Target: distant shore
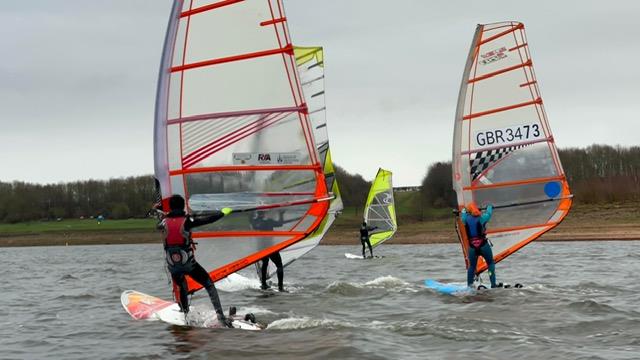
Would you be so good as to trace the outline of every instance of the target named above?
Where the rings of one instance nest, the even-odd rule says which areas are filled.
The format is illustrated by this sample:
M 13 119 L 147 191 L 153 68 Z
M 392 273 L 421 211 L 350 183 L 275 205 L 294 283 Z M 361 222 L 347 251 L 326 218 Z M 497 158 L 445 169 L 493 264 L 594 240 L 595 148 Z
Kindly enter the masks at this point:
M 160 243 L 161 235 L 155 228 L 156 220 L 150 219 L 108 220 L 98 225 L 95 220 L 71 220 L 10 224 L 0 224 L 0 247 L 90 245 Z M 617 204 L 585 205 L 574 206 L 567 218 L 557 227 L 540 237 L 537 241 L 595 241 L 618 240 L 640 240 L 640 220 L 636 217 L 640 212 L 640 202 Z M 389 244 L 421 244 L 458 243 L 452 217 L 436 220 L 418 221 L 400 216 L 398 230 Z M 321 245 L 350 245 L 359 246 L 358 229 L 362 214 L 357 212 L 345 211 L 336 221 L 325 238 L 321 241 Z
M 5 235 L 0 235 L 0 247 L 43 246 L 130 244 L 155 243 L 159 244 L 161 240 L 159 232 L 151 229 L 147 230 L 116 230 L 52 232 Z M 606 227 L 584 223 L 581 227 L 571 222 L 567 221 L 556 228 L 540 237 L 537 241 L 594 241 L 617 240 L 640 240 L 640 223 L 610 224 Z M 458 243 L 457 237 L 451 222 L 438 221 L 436 222 L 419 222 L 400 225 L 399 230 L 389 244 L 423 244 Z M 352 245 L 359 246 L 357 228 L 351 229 L 340 226 L 330 231 L 322 241 L 320 245 Z M 446 222 L 451 224 L 450 228 L 443 228 Z

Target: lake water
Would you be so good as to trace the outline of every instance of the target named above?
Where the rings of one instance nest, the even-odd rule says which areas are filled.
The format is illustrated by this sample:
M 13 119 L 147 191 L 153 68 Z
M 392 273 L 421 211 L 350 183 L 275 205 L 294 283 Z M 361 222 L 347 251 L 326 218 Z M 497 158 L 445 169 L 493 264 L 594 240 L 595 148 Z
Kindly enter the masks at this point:
M 219 285 L 223 306 L 237 305 L 239 312 L 250 311 L 269 327 L 262 332 L 173 327 L 161 322 L 135 321 L 121 308 L 120 293 L 129 288 L 165 298 L 171 297 L 163 262 L 160 245 L 130 245 L 14 248 L 0 249 L 5 267 L 0 289 L 0 359 L 97 359 L 180 358 L 377 359 L 496 359 L 640 359 L 640 283 L 640 242 L 588 242 L 554 243 L 532 243 L 497 266 L 498 280 L 508 283 L 522 282 L 526 288 L 491 291 L 472 296 L 451 296 L 434 293 L 422 285 L 425 278 L 461 282 L 466 278 L 459 245 L 383 245 L 375 251 L 385 258 L 372 260 L 347 260 L 343 253 L 360 251 L 360 246 L 321 246 L 285 270 L 285 284 L 292 291 L 287 294 L 261 292 L 257 280 L 237 279 Z M 207 297 L 197 293 L 193 299 L 197 316 L 212 316 Z

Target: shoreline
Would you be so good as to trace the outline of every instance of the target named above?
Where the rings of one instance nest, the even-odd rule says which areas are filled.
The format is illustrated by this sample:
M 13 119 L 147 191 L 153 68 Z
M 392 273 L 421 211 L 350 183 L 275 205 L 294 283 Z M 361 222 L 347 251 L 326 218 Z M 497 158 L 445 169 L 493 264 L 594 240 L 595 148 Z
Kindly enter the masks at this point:
M 154 230 L 103 230 L 101 231 L 84 231 L 54 232 L 0 235 L 0 247 L 60 246 L 89 245 L 104 245 L 161 243 L 160 233 Z M 610 226 L 605 228 L 591 225 L 580 229 L 560 226 L 543 235 L 534 241 L 552 242 L 557 241 L 629 241 L 640 240 L 640 224 L 621 224 Z M 420 223 L 408 224 L 399 230 L 389 244 L 405 245 L 416 244 L 445 244 L 458 243 L 457 236 L 454 230 L 442 230 L 420 229 Z M 337 229 L 332 229 L 319 245 L 349 245 L 360 246 L 357 232 L 341 227 Z

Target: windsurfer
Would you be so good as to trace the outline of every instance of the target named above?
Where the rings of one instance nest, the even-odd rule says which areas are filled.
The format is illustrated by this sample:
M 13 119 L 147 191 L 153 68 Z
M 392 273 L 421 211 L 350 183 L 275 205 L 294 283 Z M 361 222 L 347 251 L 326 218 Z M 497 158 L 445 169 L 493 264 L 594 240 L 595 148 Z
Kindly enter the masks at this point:
M 369 231 L 371 231 L 378 228 L 377 226 L 368 227 L 366 222 L 363 222 L 360 228 L 360 238 L 362 245 L 362 254 L 363 258 L 366 258 L 365 253 L 365 244 L 368 245 L 368 246 L 370 253 L 371 258 L 373 258 L 372 247 L 370 241 L 369 235 Z
M 269 288 L 269 286 L 266 281 L 267 279 L 268 265 L 270 259 L 276 266 L 277 270 L 276 270 L 278 282 L 278 290 L 281 292 L 285 292 L 283 284 L 284 270 L 281 256 L 279 252 L 275 252 L 262 259 L 261 274 L 260 278 L 261 282 L 261 289 L 265 290 Z M 266 218 L 265 211 L 257 211 L 250 221 L 253 229 L 263 231 L 272 231 L 277 227 L 281 227 L 284 223 L 284 210 L 280 211 L 278 221 L 270 218 Z
M 218 320 L 227 327 L 232 327 L 231 320 L 224 315 L 218 294 L 214 284 L 206 270 L 194 258 L 195 245 L 191 236 L 191 230 L 196 227 L 215 222 L 233 211 L 229 208 L 224 208 L 220 211 L 215 211 L 206 217 L 195 217 L 185 212 L 185 199 L 180 195 L 172 195 L 169 200 L 170 211 L 157 226 L 163 231 L 164 239 L 164 246 L 168 268 L 173 281 L 174 296 L 186 318 L 189 308 L 189 301 L 186 274 L 205 288 L 216 312 Z
M 467 285 L 472 286 L 474 280 L 478 257 L 482 256 L 487 264 L 491 285 L 491 289 L 500 286 L 496 283 L 495 264 L 492 251 L 491 246 L 486 236 L 486 225 L 491 218 L 493 210 L 493 206 L 489 205 L 484 212 L 480 211 L 475 202 L 471 202 L 461 211 L 461 220 L 465 227 L 466 233 L 469 240 L 469 247 L 468 252 L 469 266 L 467 272 Z

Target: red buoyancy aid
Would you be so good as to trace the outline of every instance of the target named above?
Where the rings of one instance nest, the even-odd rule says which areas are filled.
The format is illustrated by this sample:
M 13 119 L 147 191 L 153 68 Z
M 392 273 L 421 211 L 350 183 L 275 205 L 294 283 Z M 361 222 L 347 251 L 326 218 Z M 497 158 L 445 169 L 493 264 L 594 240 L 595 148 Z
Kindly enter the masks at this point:
M 169 217 L 164 219 L 164 241 L 165 247 L 191 247 L 191 236 L 189 232 L 185 230 L 184 226 L 186 222 L 186 217 L 180 216 L 182 217 Z
M 179 217 L 168 217 L 164 219 L 164 245 L 166 252 L 166 259 L 171 269 L 180 270 L 194 262 L 194 256 L 193 245 L 190 232 L 185 230 L 185 224 L 187 219 L 184 215 Z

